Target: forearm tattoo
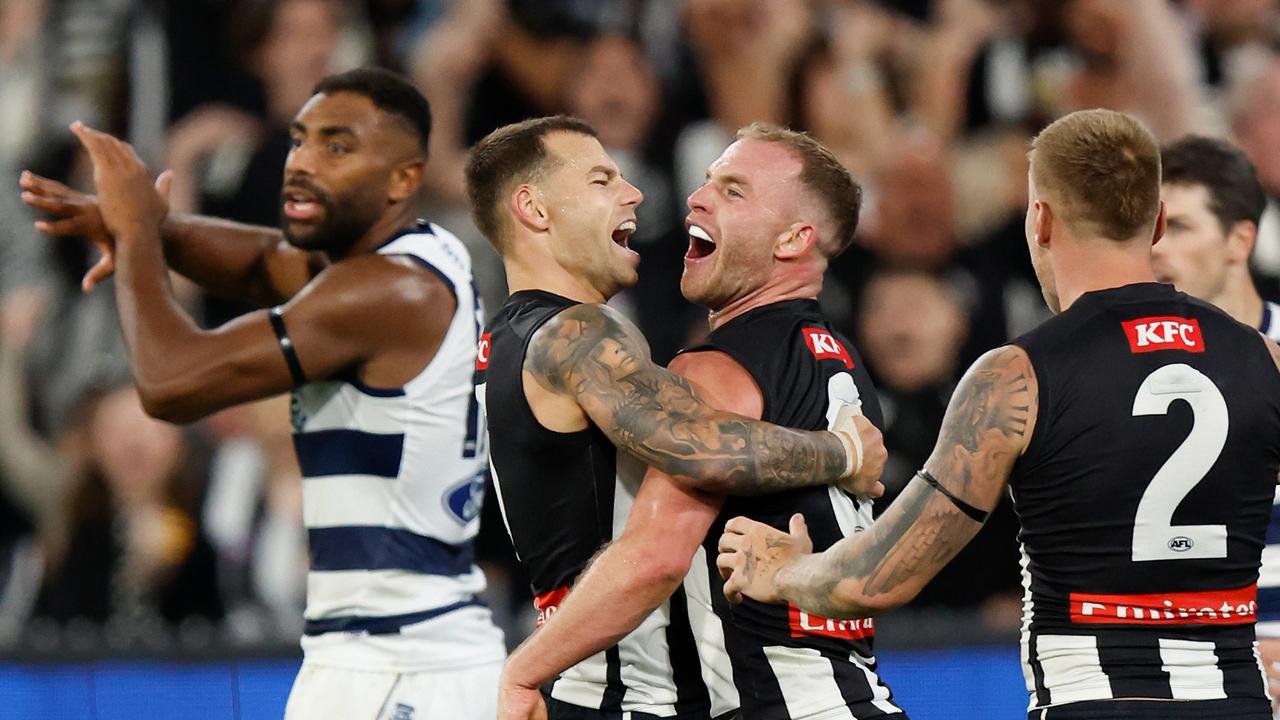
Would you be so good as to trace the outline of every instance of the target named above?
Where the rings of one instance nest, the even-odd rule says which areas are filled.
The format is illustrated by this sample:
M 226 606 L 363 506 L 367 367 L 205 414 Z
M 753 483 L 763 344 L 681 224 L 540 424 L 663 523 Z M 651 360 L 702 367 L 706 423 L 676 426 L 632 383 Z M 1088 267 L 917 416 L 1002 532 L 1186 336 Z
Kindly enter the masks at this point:
M 614 444 L 654 467 L 705 490 L 728 494 L 763 494 L 796 487 L 835 482 L 848 466 L 843 444 L 831 433 L 797 431 L 719 411 L 705 404 L 684 378 L 651 362 L 643 337 L 600 305 L 580 305 L 563 311 L 541 328 L 529 346 L 524 367 L 540 385 L 554 392 L 572 395 Z
M 907 585 L 912 596 L 965 546 L 981 526 L 923 480 L 916 477 L 867 533 L 841 541 L 824 553 L 803 559 L 777 577 L 783 596 L 808 611 L 839 617 L 859 614 L 868 608 L 851 604 L 849 598 L 857 598 L 872 606 L 876 597 L 901 591 Z M 1007 346 L 986 354 L 967 374 L 951 399 L 935 449 L 925 467 L 953 494 L 986 511 L 996 503 L 1033 424 L 1038 406 L 1035 378 L 1026 354 Z M 848 593 L 836 592 L 843 583 Z

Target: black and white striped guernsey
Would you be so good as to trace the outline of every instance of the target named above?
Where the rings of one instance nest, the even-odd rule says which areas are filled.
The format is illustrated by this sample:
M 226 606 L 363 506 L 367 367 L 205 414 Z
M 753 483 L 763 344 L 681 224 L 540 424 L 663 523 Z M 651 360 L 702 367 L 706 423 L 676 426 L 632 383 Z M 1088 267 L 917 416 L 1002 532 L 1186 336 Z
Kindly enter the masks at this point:
M 575 578 L 595 553 L 621 531 L 644 469 L 634 462 L 620 470 L 616 448 L 594 423 L 579 432 L 561 433 L 544 428 L 535 418 L 523 391 L 522 371 L 527 345 L 539 327 L 577 302 L 548 292 L 532 290 L 513 293 L 489 324 L 479 342 L 477 386 L 487 417 L 492 470 L 500 508 L 518 557 L 529 576 L 540 622 L 554 613 Z M 549 709 L 552 720 L 587 717 L 674 718 L 681 720 L 706 720 L 732 708 L 713 704 L 699 664 L 683 602 L 668 602 L 655 611 L 619 644 L 569 669 L 543 690 L 550 696 Z
M 1032 718 L 1117 717 L 1270 718 L 1254 632 L 1259 561 L 1280 465 L 1280 375 L 1256 330 L 1236 322 L 1216 308 L 1152 282 L 1084 294 L 1064 312 L 1014 342 L 1029 355 L 1039 388 L 1039 409 L 1030 444 L 1015 466 L 1010 489 L 1020 521 L 1024 588 L 1023 663 Z
M 717 542 L 727 520 L 740 514 L 785 530 L 792 513 L 803 512 L 817 553 L 872 524 L 871 503 L 858 500 L 835 488 L 815 487 L 755 497 L 729 497 L 712 527 L 685 586 L 691 606 L 700 604 L 713 609 L 712 627 L 696 627 L 703 663 L 728 665 L 710 677 L 731 674 L 745 720 L 864 720 L 868 718 L 906 718 L 879 677 L 873 651 L 874 624 L 871 619 L 833 620 L 807 614 L 792 606 L 766 605 L 746 598 L 740 606 L 727 603 L 715 564 Z M 763 395 L 763 421 L 808 430 L 827 429 L 838 408 L 836 397 L 849 397 L 845 385 L 857 387 L 865 415 L 879 427 L 883 420 L 875 389 L 852 345 L 829 326 L 815 300 L 791 300 L 754 308 L 713 331 L 705 342 L 685 351 L 715 350 L 729 355 L 751 375 Z M 694 609 L 690 617 L 704 616 Z M 727 653 L 718 653 L 719 641 Z

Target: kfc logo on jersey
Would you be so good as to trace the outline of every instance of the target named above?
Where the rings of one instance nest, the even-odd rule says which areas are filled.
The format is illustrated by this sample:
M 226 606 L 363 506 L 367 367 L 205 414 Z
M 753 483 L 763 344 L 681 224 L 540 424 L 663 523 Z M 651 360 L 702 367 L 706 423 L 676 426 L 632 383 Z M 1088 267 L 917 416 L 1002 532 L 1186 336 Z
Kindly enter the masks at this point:
M 821 636 L 849 640 L 857 640 L 874 636 L 874 626 L 872 618 L 860 618 L 837 620 L 823 617 L 806 612 L 789 603 L 789 617 L 790 635 L 794 638 L 809 636 Z
M 1197 319 L 1167 316 L 1141 318 L 1121 323 L 1126 334 L 1132 353 L 1143 353 L 1164 350 L 1178 350 L 1195 353 L 1204 352 L 1204 345 Z
M 477 370 L 486 370 L 488 365 L 491 345 L 490 337 L 490 333 L 483 333 L 480 338 L 477 346 L 476 367 Z
M 854 365 L 850 355 L 839 341 L 827 330 L 820 328 L 804 328 L 803 332 L 806 344 L 817 360 L 832 359 L 837 359 L 843 362 L 846 368 L 852 369 Z

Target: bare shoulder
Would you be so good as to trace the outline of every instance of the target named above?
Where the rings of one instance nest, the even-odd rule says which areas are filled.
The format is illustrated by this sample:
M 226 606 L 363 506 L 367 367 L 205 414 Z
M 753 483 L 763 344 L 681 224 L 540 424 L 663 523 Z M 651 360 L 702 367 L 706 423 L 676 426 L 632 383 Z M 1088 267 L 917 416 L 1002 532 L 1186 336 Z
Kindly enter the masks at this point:
M 984 444 L 1014 444 L 1020 453 L 1028 442 L 1035 423 L 1038 407 L 1038 387 L 1032 364 L 1025 350 L 1013 345 L 1005 345 L 987 352 L 972 365 L 961 380 L 950 402 L 943 428 L 943 436 L 970 453 L 978 452 Z
M 747 370 L 728 354 L 718 350 L 699 350 L 678 355 L 667 365 L 670 370 L 687 379 L 709 404 L 718 409 L 758 419 L 763 415 L 763 395 L 755 380 Z
M 291 300 L 287 309 L 292 316 L 302 314 L 337 325 L 356 335 L 383 334 L 390 328 L 396 336 L 411 338 L 418 337 L 417 329 L 433 336 L 449 324 L 457 305 L 454 290 L 441 277 L 408 258 L 376 255 L 371 254 L 348 259 L 328 265 Z
M 558 313 L 539 328 L 530 340 L 523 366 L 540 384 L 557 391 L 569 389 L 588 379 L 621 378 L 651 363 L 648 344 L 636 327 L 619 312 L 602 304 L 578 304 Z

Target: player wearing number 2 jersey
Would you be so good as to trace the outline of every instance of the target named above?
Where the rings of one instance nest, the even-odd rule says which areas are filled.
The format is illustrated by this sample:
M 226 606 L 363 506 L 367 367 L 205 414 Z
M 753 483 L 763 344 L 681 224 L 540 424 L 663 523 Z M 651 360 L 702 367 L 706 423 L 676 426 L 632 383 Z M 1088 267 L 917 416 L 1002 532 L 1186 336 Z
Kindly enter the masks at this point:
M 1149 247 L 1163 234 L 1159 151 L 1147 130 L 1124 114 L 1100 110 L 1074 113 L 1050 125 L 1033 143 L 1027 233 L 1032 260 L 1049 306 L 1059 315 L 1032 332 L 983 356 L 965 376 L 950 403 L 938 444 L 918 476 L 869 532 L 819 555 L 805 555 L 809 542 L 800 524 L 787 536 L 736 518 L 727 525 L 719 559 L 728 595 L 789 602 L 834 618 L 880 612 L 907 601 L 970 539 L 1007 485 L 1021 523 L 1025 594 L 1022 651 L 1032 718 L 1050 720 L 1081 718 L 1270 718 L 1254 640 L 1258 566 L 1280 458 L 1280 350 L 1256 331 L 1209 305 L 1154 282 Z

